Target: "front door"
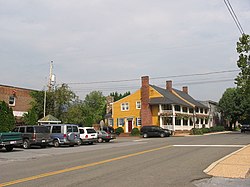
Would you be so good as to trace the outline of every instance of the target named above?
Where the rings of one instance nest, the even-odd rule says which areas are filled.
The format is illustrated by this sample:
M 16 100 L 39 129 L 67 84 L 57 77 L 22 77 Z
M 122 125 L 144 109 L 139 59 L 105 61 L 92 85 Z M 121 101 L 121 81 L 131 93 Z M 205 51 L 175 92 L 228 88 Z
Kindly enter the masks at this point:
M 128 132 L 131 132 L 132 130 L 132 120 L 129 120 L 128 123 Z

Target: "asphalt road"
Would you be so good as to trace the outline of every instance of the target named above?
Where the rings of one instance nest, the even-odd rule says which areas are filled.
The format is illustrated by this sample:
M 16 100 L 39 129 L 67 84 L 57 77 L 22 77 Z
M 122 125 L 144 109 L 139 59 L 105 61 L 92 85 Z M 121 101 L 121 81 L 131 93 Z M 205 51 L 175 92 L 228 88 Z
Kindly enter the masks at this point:
M 74 147 L 46 148 L 47 149 L 33 148 L 28 150 L 16 149 L 12 152 L 8 152 L 0 151 L 0 186 L 5 186 L 9 185 L 14 186 L 81 186 L 93 187 L 100 186 L 104 187 L 151 186 L 163 187 L 172 186 L 180 187 L 183 186 L 195 186 L 197 181 L 212 177 L 207 175 L 203 172 L 210 164 L 226 155 L 231 153 L 250 143 L 250 134 L 230 133 L 228 134 L 210 135 L 206 136 L 184 137 L 154 138 L 145 139 L 131 138 L 119 138 L 112 142 L 93 145 L 86 145 Z

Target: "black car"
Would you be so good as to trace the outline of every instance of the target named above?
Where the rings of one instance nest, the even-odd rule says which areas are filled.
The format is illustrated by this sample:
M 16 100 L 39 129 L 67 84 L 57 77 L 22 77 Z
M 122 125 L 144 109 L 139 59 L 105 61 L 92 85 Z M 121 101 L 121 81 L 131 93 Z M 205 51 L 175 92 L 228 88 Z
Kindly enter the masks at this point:
M 248 124 L 243 124 L 241 127 L 241 133 L 244 133 L 246 131 L 250 131 L 250 125 Z
M 151 126 L 143 126 L 140 130 L 140 136 L 141 134 L 143 138 L 154 137 L 168 137 L 172 134 L 171 133 L 168 129 L 164 129 L 158 126 L 153 125 Z

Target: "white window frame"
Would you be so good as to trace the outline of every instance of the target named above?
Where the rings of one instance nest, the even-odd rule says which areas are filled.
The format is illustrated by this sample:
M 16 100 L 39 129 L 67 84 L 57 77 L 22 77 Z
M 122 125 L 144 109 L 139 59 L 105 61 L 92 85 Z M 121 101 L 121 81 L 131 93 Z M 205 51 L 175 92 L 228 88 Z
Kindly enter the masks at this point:
M 136 126 L 141 126 L 141 118 L 136 118 Z
M 136 109 L 141 109 L 141 101 L 136 101 Z
M 128 111 L 129 109 L 129 103 L 127 102 L 125 103 L 121 103 L 121 111 Z
M 15 106 L 15 102 L 16 100 L 15 96 L 11 96 L 13 95 L 9 96 L 9 106 Z M 10 99 L 13 98 L 14 99 L 12 104 L 10 104 Z

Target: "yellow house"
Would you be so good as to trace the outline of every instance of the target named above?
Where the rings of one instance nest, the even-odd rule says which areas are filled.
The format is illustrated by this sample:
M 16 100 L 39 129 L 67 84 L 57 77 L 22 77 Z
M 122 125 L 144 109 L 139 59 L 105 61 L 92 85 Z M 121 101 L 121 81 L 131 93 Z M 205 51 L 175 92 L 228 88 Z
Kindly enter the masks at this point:
M 133 128 L 141 128 L 141 126 L 153 125 L 157 125 L 174 131 L 179 130 L 188 130 L 192 129 L 195 124 L 197 128 L 206 126 L 207 122 L 208 112 L 208 108 L 191 97 L 188 93 L 188 88 L 184 86 L 182 91 L 172 88 L 172 81 L 167 81 L 165 89 L 149 84 L 149 76 L 145 76 L 141 78 L 142 82 L 141 88 L 132 94 L 121 99 L 113 103 L 112 108 L 112 114 L 111 118 L 113 127 L 115 128 L 122 127 L 126 133 L 130 133 Z

